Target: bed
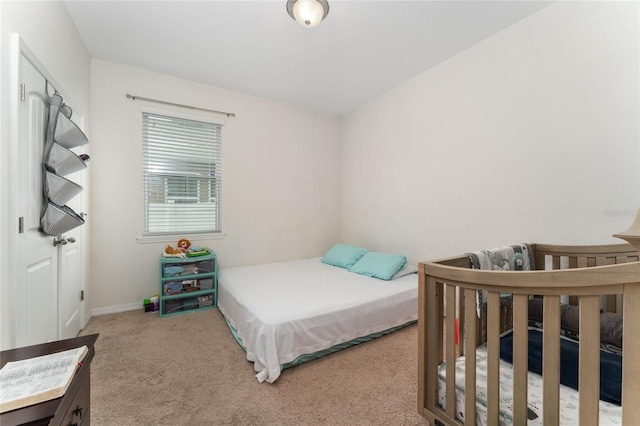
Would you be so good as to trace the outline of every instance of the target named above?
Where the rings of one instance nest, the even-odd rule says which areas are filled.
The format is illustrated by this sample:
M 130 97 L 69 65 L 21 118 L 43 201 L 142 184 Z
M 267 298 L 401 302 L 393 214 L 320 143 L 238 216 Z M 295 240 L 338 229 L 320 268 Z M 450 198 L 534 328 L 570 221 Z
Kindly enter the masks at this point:
M 585 246 L 566 246 L 542 244 L 528 244 L 535 270 L 486 270 L 473 268 L 472 257 L 466 254 L 419 264 L 419 321 L 418 412 L 432 424 L 458 425 L 465 423 L 464 419 L 475 419 L 471 424 L 605 424 L 640 424 L 640 405 L 636 402 L 640 387 L 640 277 L 640 261 L 637 249 L 629 244 Z M 603 340 L 606 334 L 603 317 L 608 312 L 617 313 L 623 330 L 618 365 L 618 404 L 603 400 L 601 386 L 614 374 L 602 367 L 609 354 Z M 565 312 L 571 306 L 578 317 L 576 336 L 571 336 L 565 326 Z M 571 356 L 580 362 L 573 364 L 575 387 L 565 384 L 566 361 Z M 531 371 L 533 347 L 538 347 L 539 372 Z M 538 322 L 531 319 L 532 301 L 540 305 Z M 504 359 L 505 338 L 511 339 L 510 359 Z M 572 356 L 564 350 L 568 339 L 575 344 Z M 537 329 L 537 340 L 532 340 L 532 329 Z M 486 310 L 479 309 L 479 300 L 483 301 Z
M 338 266 L 322 262 L 323 258 L 302 259 L 258 265 L 221 269 L 218 286 L 218 308 L 224 316 L 233 335 L 246 352 L 247 359 L 253 363 L 258 381 L 273 383 L 280 375 L 283 369 L 380 336 L 417 321 L 418 315 L 418 286 L 417 267 L 406 265 L 406 258 L 394 267 L 394 273 L 382 279 L 354 272 L 355 263 Z

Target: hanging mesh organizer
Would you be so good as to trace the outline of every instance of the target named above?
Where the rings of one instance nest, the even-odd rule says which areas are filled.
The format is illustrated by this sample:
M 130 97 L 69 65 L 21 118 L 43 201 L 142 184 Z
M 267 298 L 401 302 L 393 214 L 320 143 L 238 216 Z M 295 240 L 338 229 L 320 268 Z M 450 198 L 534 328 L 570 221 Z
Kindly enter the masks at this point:
M 44 232 L 53 236 L 60 235 L 83 224 L 85 220 L 67 206 L 60 206 L 52 202 L 48 202 L 43 216 L 41 220 L 41 226 Z
M 81 146 L 88 143 L 87 137 L 74 122 L 70 120 L 71 110 L 65 104 L 58 115 L 54 136 L 54 141 L 64 147 L 69 149 Z M 64 114 L 68 112 L 69 117 Z M 65 106 L 69 109 L 64 109 Z
M 83 188 L 79 185 L 67 179 L 49 171 L 45 171 L 47 187 L 47 197 L 56 204 L 63 205 L 81 192 Z
M 60 145 L 54 142 L 51 147 L 50 154 L 48 160 L 45 162 L 47 169 L 61 176 L 64 176 L 84 169 L 86 166 L 85 162 L 80 159 L 76 154 Z
M 41 232 L 53 236 L 60 235 L 84 223 L 84 219 L 73 210 L 65 204 L 83 190 L 81 186 L 63 177 L 63 176 L 85 169 L 87 164 L 69 149 L 77 147 L 88 143 L 86 136 L 70 119 L 72 112 L 71 108 L 62 103 L 62 97 L 56 93 L 50 98 L 49 117 L 43 155 L 43 201 L 44 205 L 41 218 Z

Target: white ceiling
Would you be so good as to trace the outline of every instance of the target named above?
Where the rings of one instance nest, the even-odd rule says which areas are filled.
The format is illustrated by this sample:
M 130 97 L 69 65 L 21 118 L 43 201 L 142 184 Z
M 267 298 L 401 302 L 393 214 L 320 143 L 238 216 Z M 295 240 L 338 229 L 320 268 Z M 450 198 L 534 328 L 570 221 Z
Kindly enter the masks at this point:
M 343 115 L 381 94 L 548 5 L 549 1 L 517 1 L 329 0 L 330 10 L 328 16 L 319 26 L 309 29 L 300 26 L 286 13 L 286 0 L 236 1 L 93 1 L 65 1 L 71 16 L 92 57 L 166 74 L 193 81 L 280 101 L 335 115 Z

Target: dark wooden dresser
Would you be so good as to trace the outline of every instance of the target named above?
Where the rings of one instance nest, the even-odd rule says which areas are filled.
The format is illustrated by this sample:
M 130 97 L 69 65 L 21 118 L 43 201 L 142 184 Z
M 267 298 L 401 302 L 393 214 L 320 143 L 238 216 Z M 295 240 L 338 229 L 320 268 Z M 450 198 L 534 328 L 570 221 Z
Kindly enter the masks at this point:
M 0 415 L 0 426 L 29 425 L 90 426 L 90 364 L 95 353 L 94 345 L 98 337 L 98 334 L 84 336 L 21 348 L 14 349 L 0 352 L 0 368 L 8 362 L 21 360 L 79 347 L 86 345 L 88 350 L 84 360 L 76 373 L 65 394 L 58 398 L 4 413 Z

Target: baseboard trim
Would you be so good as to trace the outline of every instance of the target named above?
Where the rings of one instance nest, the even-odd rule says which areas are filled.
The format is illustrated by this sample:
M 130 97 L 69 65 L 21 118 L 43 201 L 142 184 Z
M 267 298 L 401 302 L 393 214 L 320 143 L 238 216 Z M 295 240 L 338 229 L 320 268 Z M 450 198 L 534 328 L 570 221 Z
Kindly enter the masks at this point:
M 137 304 L 132 304 L 115 306 L 100 308 L 95 308 L 91 310 L 90 317 L 111 314 L 125 312 L 139 309 L 143 309 L 141 304 L 135 303 Z

